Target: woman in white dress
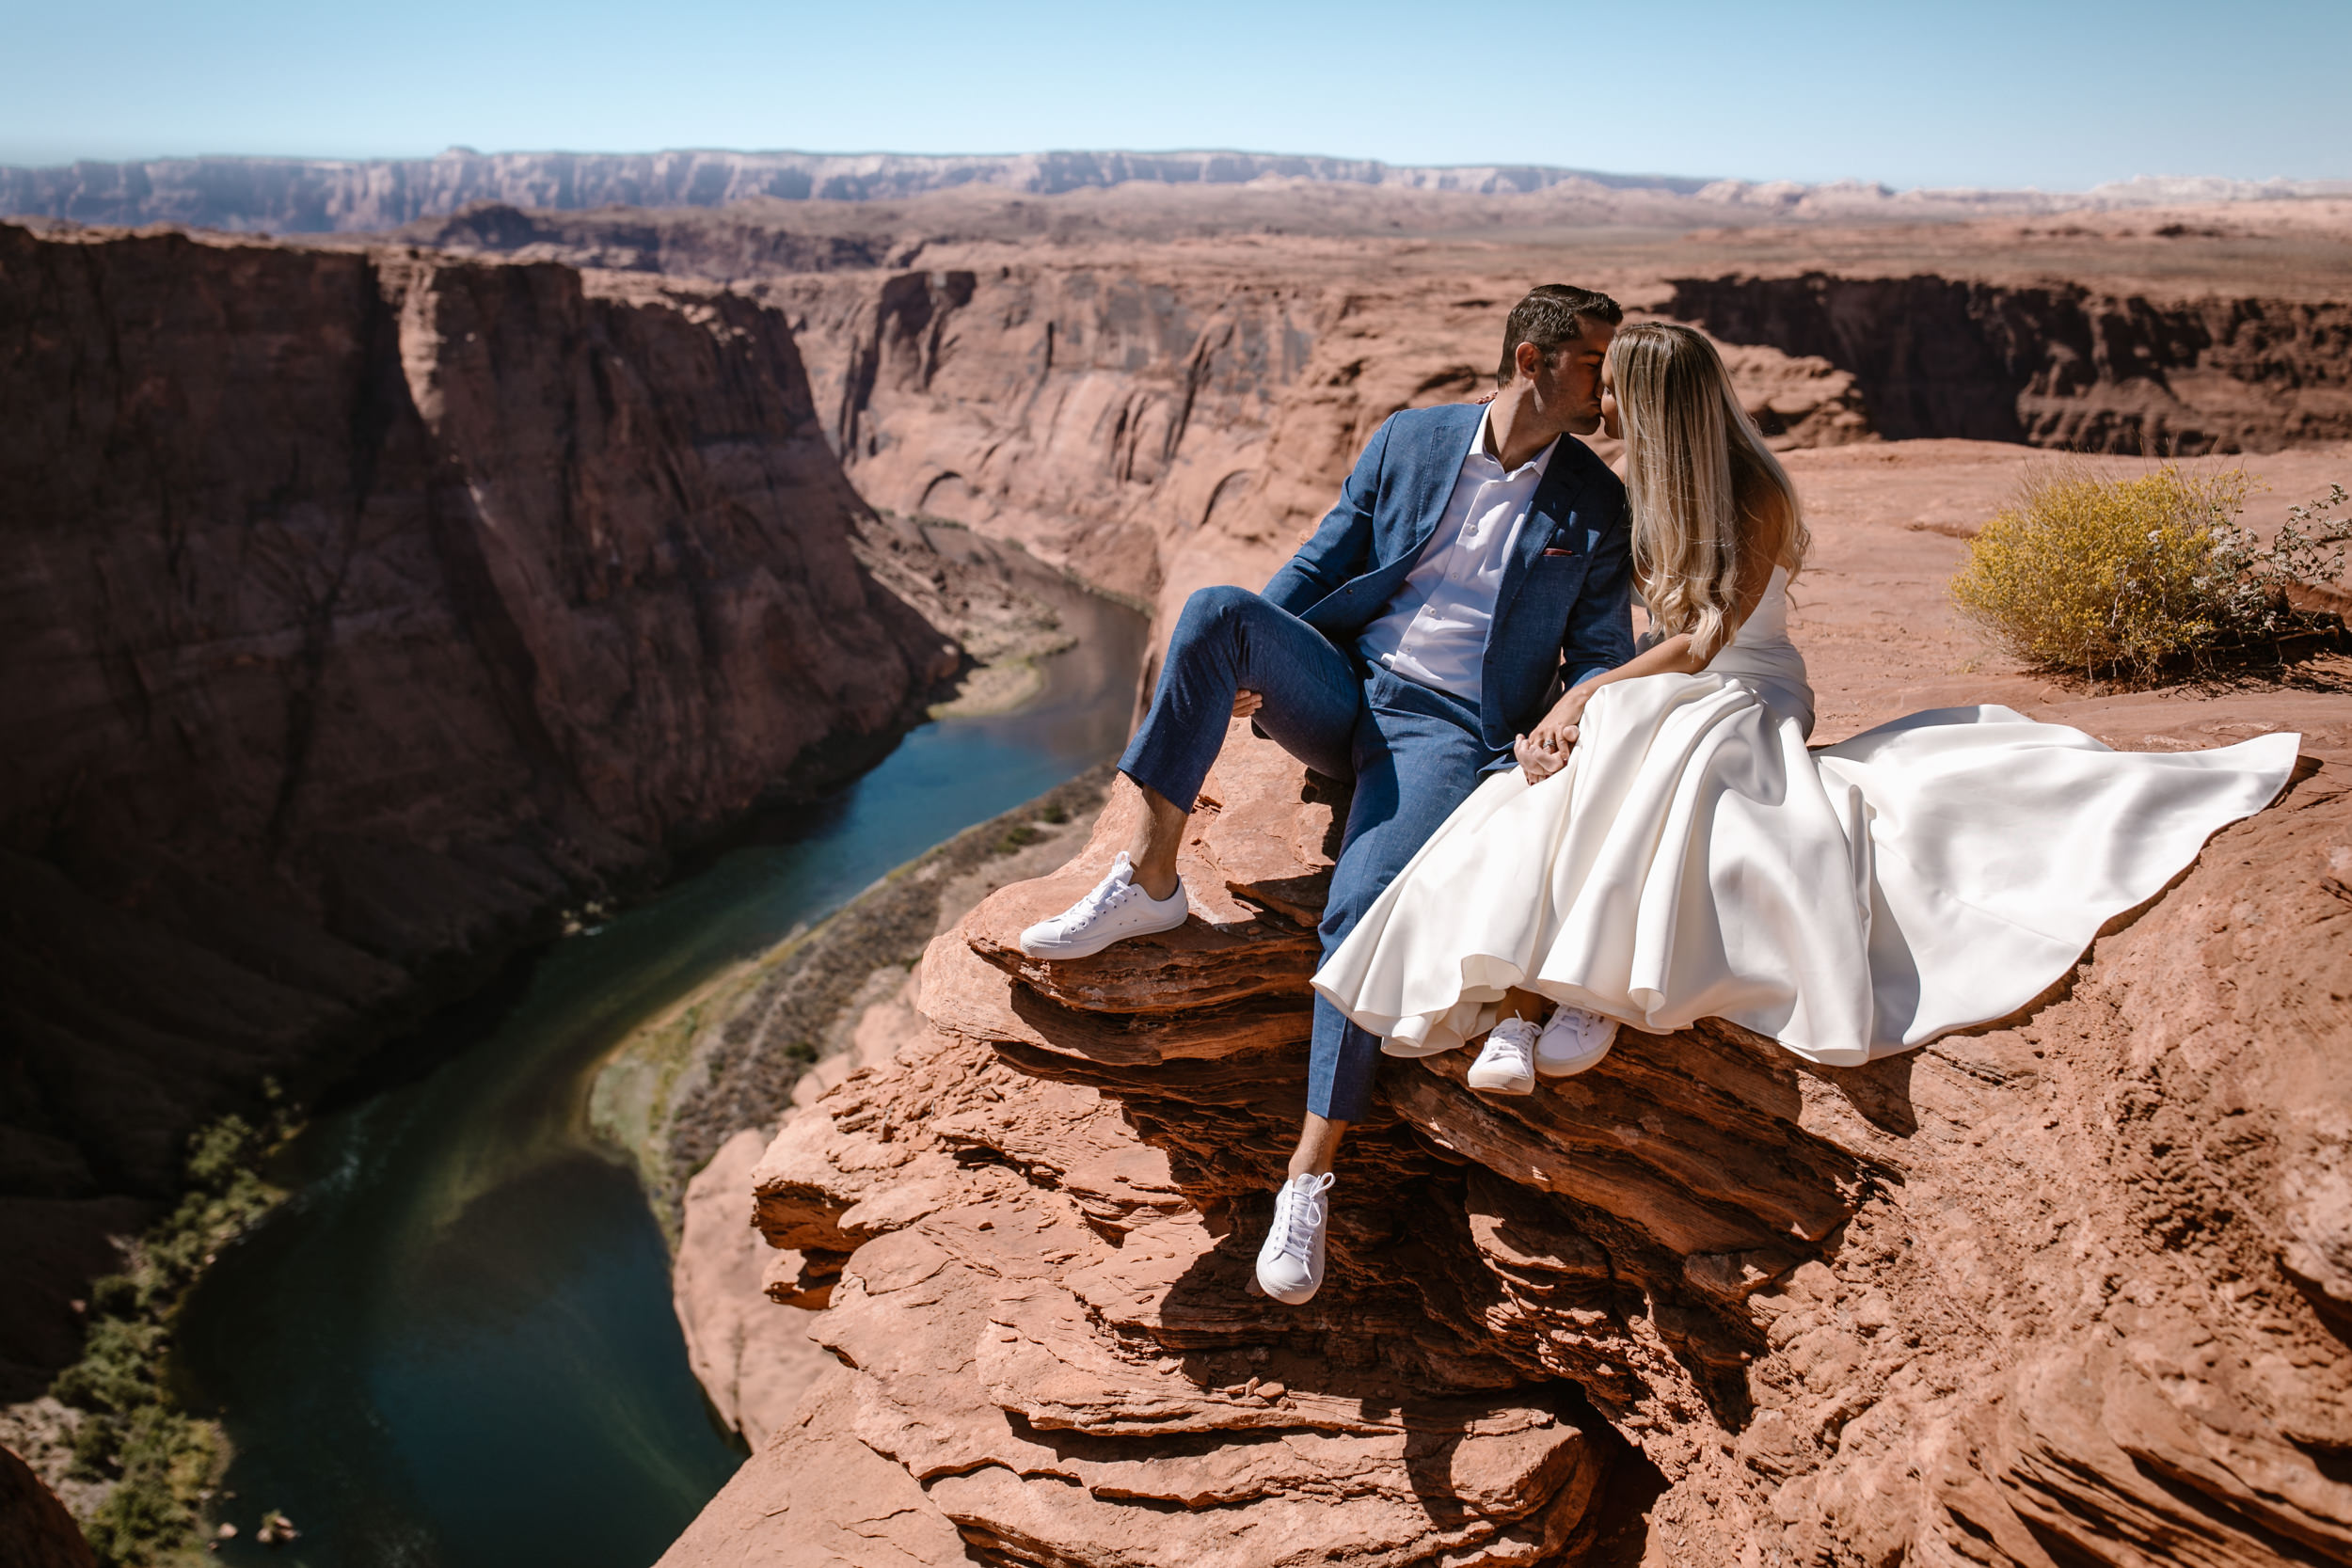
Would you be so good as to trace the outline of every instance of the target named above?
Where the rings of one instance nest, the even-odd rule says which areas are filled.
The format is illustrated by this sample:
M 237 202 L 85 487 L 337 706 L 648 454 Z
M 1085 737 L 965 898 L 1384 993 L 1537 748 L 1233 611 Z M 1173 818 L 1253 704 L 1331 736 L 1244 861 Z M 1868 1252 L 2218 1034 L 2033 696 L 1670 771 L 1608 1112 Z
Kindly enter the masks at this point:
M 1523 768 L 1495 774 L 1440 829 L 1314 977 L 1315 987 L 1397 1055 L 1429 1055 L 1488 1036 L 1469 1081 L 1486 1092 L 1518 1093 L 1601 1060 L 1621 1024 L 1664 1034 L 1708 1016 L 1730 1020 L 1825 1065 L 1856 1065 L 2018 1010 L 2067 972 L 2106 920 L 2158 893 L 2218 828 L 2263 809 L 2289 780 L 2300 737 L 2282 733 L 2201 753 L 2118 753 L 2083 733 L 1988 705 L 1915 713 L 1815 753 L 1805 748 L 1815 714 L 1803 659 L 1787 637 L 1788 584 L 1803 568 L 1808 538 L 1793 486 L 1740 408 L 1712 344 L 1688 327 L 1644 323 L 1617 335 L 1605 372 L 1623 439 L 1637 577 L 1653 626 L 1632 662 L 1569 691 L 1517 750 Z

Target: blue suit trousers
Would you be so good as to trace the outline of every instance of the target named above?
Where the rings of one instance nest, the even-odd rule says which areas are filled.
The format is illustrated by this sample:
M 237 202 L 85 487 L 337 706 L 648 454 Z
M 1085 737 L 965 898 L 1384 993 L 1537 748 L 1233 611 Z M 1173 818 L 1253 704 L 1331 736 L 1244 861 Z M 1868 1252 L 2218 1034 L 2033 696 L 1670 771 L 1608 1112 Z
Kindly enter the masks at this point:
M 1256 717 L 1262 730 L 1305 765 L 1330 777 L 1354 780 L 1354 797 L 1319 933 L 1327 958 L 1404 866 L 1489 770 L 1509 759 L 1483 740 L 1476 705 L 1363 663 L 1303 620 L 1247 590 L 1220 586 L 1193 594 L 1175 627 L 1152 707 L 1119 765 L 1121 772 L 1188 810 L 1222 744 L 1237 689 L 1256 690 L 1265 699 Z M 1379 1058 L 1379 1039 L 1352 1023 L 1319 994 L 1314 1002 L 1308 1110 L 1337 1121 L 1359 1121 L 1366 1113 Z

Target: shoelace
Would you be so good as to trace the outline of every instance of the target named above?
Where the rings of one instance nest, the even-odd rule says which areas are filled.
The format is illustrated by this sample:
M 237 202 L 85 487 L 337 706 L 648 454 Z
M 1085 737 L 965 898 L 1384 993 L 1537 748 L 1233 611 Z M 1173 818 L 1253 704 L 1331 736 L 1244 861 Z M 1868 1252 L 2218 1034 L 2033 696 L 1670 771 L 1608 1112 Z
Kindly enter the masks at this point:
M 1136 887 L 1132 880 L 1121 881 L 1122 873 L 1133 876 L 1122 862 L 1074 908 L 1067 918 L 1070 930 L 1081 928 L 1123 900 Z
M 1510 1029 L 1500 1025 L 1488 1036 L 1488 1042 L 1516 1072 L 1525 1073 L 1532 1071 L 1536 1034 L 1533 1028 Z
M 1281 1251 L 1286 1255 L 1305 1259 L 1311 1256 L 1313 1232 L 1323 1224 L 1324 1212 L 1318 1198 L 1333 1185 L 1334 1174 L 1327 1172 L 1302 1188 L 1294 1180 L 1285 1183 L 1281 1194 L 1286 1200 Z
M 1589 1053 L 1591 1047 L 1591 1035 L 1598 1020 L 1597 1016 L 1584 1010 L 1572 1008 L 1564 1004 L 1546 1025 L 1546 1033 L 1556 1033 L 1566 1040 L 1575 1055 L 1580 1056 Z

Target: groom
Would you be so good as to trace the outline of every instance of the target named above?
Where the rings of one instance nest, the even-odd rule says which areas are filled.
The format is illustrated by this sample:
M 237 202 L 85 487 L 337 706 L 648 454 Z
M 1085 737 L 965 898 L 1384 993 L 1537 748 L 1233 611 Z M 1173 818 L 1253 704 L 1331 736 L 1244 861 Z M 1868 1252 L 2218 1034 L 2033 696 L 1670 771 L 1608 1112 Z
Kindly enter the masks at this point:
M 1319 936 L 1327 958 L 1409 860 L 1487 773 L 1512 764 L 1516 740 L 1565 752 L 1574 731 L 1543 722 L 1556 681 L 1571 686 L 1631 657 L 1629 531 L 1623 485 L 1575 436 L 1599 427 L 1602 361 L 1622 312 L 1606 295 L 1565 285 L 1534 288 L 1508 315 L 1494 401 L 1400 411 L 1377 430 L 1319 530 L 1260 594 L 1221 586 L 1194 593 L 1175 627 L 1151 711 L 1120 763 L 1147 806 L 1136 838 L 1100 886 L 1070 910 L 1024 932 L 1022 950 L 1042 959 L 1085 958 L 1123 938 L 1175 928 L 1187 917 L 1175 863 L 1190 809 L 1233 716 L 1253 714 L 1262 731 L 1315 771 L 1356 784 Z M 1303 1304 L 1320 1287 L 1329 1174 L 1343 1130 L 1366 1112 L 1381 1042 L 1315 998 L 1306 1117 L 1257 1270 L 1261 1285 L 1279 1301 Z

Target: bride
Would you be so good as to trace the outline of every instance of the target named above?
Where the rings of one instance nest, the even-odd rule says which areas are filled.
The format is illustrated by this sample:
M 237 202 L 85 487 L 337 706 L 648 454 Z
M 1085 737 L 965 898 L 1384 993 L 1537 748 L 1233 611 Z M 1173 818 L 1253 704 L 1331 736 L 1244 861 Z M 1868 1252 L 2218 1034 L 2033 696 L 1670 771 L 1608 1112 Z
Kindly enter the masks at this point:
M 1812 753 L 1813 697 L 1787 628 L 1788 582 L 1803 570 L 1809 538 L 1791 482 L 1738 404 L 1720 358 L 1707 339 L 1681 325 L 1644 323 L 1618 333 L 1603 372 L 1623 439 L 1636 573 L 1653 628 L 1631 662 L 1571 689 L 1516 750 L 1521 768 L 1495 773 L 1441 827 L 1314 977 L 1314 987 L 1396 1055 L 1430 1055 L 1487 1036 L 1468 1081 L 1477 1090 L 1515 1095 L 1602 1060 L 1621 1025 L 1664 1034 L 1708 1016 L 1731 1020 L 1817 1063 L 1856 1065 L 2019 1010 L 2074 966 L 2105 921 L 2158 893 L 2218 828 L 2261 810 L 2287 783 L 2300 737 L 2281 733 L 2200 753 L 2117 753 L 2085 734 L 1990 705 L 1919 712 Z

